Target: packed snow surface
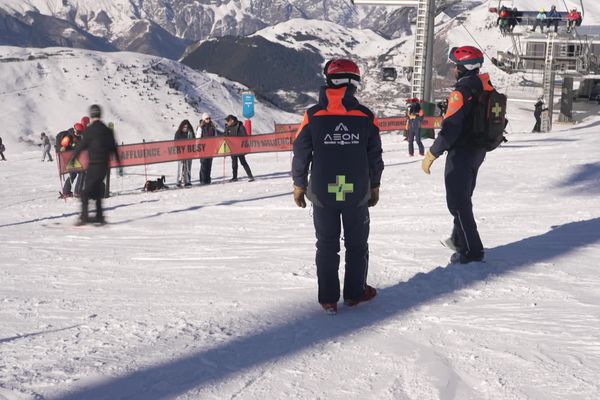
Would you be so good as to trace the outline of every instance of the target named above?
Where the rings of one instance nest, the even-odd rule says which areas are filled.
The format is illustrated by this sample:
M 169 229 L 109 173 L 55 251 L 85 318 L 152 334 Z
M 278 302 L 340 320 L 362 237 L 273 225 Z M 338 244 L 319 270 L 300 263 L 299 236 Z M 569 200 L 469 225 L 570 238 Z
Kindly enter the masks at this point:
M 399 135 L 383 135 L 385 168 L 379 204 L 371 210 L 369 283 L 380 290 L 374 301 L 351 308 L 341 306 L 337 317 L 326 316 L 317 304 L 311 209 L 298 209 L 292 202 L 289 153 L 248 155 L 256 181 L 224 182 L 230 175 L 229 159 L 215 159 L 212 185 L 151 193 L 140 193 L 145 177 L 144 167 L 125 169 L 124 178 L 112 173 L 112 197 L 105 202 L 109 226 L 74 228 L 79 208 L 78 199 L 56 200 L 59 184 L 54 163 L 40 163 L 41 151 L 6 152 L 7 162 L 0 161 L 0 381 L 0 399 L 344 399 L 498 399 L 591 400 L 600 398 L 600 201 L 599 118 L 591 116 L 574 126 L 558 126 L 552 134 L 531 134 L 531 110 L 511 104 L 510 142 L 489 154 L 480 172 L 474 199 L 476 217 L 486 249 L 486 262 L 466 265 L 446 265 L 451 252 L 439 243 L 451 230 L 451 218 L 446 209 L 443 182 L 444 156 L 433 164 L 431 177 L 422 173 L 419 158 L 408 158 L 406 144 Z M 172 185 L 177 166 L 171 163 L 148 166 L 149 179 L 165 174 Z M 191 172 L 197 179 L 198 161 Z

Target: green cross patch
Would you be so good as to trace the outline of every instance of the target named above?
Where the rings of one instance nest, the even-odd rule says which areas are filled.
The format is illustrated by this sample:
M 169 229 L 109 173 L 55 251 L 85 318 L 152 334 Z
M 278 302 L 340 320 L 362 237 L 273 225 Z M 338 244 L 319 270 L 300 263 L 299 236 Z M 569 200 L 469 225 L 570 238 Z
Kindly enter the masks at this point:
M 354 193 L 354 183 L 346 183 L 346 177 L 342 175 L 338 175 L 336 178 L 336 183 L 328 184 L 328 193 L 336 193 L 336 201 L 345 201 L 346 193 Z
M 497 101 L 491 111 L 495 114 L 496 118 L 499 118 L 503 110 L 503 109 Z

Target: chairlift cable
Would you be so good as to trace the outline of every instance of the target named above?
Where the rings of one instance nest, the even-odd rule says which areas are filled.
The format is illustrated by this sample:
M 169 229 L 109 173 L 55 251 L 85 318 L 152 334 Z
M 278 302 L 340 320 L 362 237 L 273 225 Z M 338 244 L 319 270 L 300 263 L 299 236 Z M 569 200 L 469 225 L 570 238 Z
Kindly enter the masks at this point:
M 490 63 L 494 64 L 492 59 L 487 53 L 484 48 L 474 37 L 466 27 L 464 24 L 461 24 L 461 25 L 478 46 L 486 57 L 487 57 L 490 62 Z M 502 89 L 504 90 L 504 86 Z
M 484 54 L 489 60 L 491 62 L 492 62 L 492 58 L 488 55 L 484 48 L 475 38 L 466 27 L 465 25 L 461 23 L 461 25 L 465 30 L 468 34 L 479 47 Z

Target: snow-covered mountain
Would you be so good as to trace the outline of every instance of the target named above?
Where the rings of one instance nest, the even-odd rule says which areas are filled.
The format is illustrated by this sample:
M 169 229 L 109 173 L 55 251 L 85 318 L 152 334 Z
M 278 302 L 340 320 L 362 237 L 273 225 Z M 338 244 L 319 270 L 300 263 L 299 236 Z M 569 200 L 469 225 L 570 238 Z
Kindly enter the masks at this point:
M 86 114 L 88 106 L 94 103 L 104 105 L 106 120 L 115 122 L 119 139 L 128 143 L 146 140 L 170 140 L 181 120 L 189 119 L 195 127 L 203 112 L 209 112 L 222 127 L 224 117 L 229 114 L 242 114 L 241 93 L 248 88 L 213 74 L 198 72 L 171 60 L 134 53 L 107 53 L 63 48 L 27 49 L 12 47 L 0 47 L 0 98 L 4 103 L 1 119 L 3 141 L 11 145 L 30 140 L 38 141 L 40 131 L 46 131 L 52 135 L 71 126 Z M 273 121 L 294 121 L 298 117 L 279 111 L 270 105 L 257 101 L 254 127 L 257 132 L 273 132 Z
M 347 28 L 333 22 L 313 20 L 293 19 L 271 27 L 265 28 L 248 37 L 224 37 L 201 42 L 199 46 L 189 50 L 181 62 L 189 66 L 198 69 L 220 74 L 232 80 L 240 82 L 252 88 L 281 108 L 298 112 L 314 100 L 318 88 L 323 84 L 322 67 L 326 60 L 335 57 L 351 57 L 357 60 L 363 72 L 363 84 L 378 82 L 382 88 L 372 93 L 382 93 L 388 96 L 398 96 L 399 82 L 391 85 L 381 84 L 381 65 L 377 61 L 380 56 L 400 47 L 407 39 L 386 39 L 370 30 Z M 407 55 L 404 61 L 407 66 L 411 61 Z
M 348 0 L 326 2 L 315 0 L 224 0 L 220 1 L 206 0 L 148 0 L 144 1 L 134 0 L 101 1 L 91 0 L 0 0 L 0 9 L 5 10 L 0 26 L 5 26 L 0 43 L 6 45 L 20 45 L 24 41 L 18 30 L 10 28 L 19 22 L 32 27 L 31 20 L 36 14 L 51 17 L 58 26 L 66 22 L 106 41 L 121 50 L 142 51 L 151 54 L 174 58 L 182 53 L 185 46 L 196 41 L 229 35 L 246 36 L 266 27 L 296 18 L 325 20 L 349 27 L 357 27 L 373 29 L 388 37 L 398 37 L 410 31 L 409 16 L 414 14 L 414 9 L 377 7 L 357 8 Z M 447 0 L 440 0 L 440 4 L 446 4 Z M 33 42 L 24 45 L 37 45 Z

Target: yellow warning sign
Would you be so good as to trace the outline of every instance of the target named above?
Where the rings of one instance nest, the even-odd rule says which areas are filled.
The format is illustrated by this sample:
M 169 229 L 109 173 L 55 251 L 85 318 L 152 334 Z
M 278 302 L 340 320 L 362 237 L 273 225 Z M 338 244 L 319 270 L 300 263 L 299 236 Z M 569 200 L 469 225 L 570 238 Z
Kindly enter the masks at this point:
M 83 167 L 81 163 L 80 163 L 78 159 L 74 159 L 67 165 L 66 169 L 67 171 L 75 169 L 82 169 Z
M 217 154 L 227 154 L 231 153 L 231 149 L 229 144 L 225 139 L 222 144 L 220 146 L 217 152 Z

